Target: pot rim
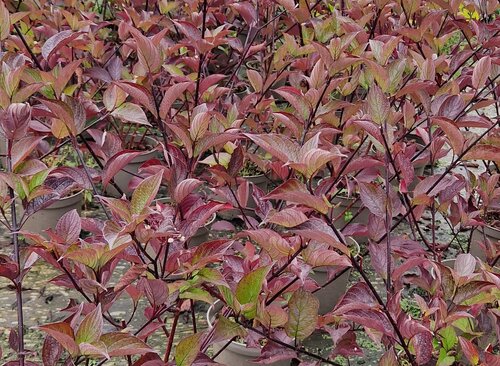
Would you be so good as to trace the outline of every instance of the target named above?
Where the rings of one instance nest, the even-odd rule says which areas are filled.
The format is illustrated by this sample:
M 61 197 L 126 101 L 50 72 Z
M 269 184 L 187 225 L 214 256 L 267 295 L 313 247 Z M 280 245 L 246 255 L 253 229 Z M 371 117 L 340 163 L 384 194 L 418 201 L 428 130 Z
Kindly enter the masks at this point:
M 206 315 L 207 324 L 210 330 L 211 329 L 215 326 L 214 325 L 211 319 L 215 318 L 216 312 L 220 311 L 224 306 L 224 303 L 220 300 L 217 299 L 208 309 Z M 245 343 L 240 342 L 236 341 L 232 341 L 231 343 L 242 346 L 245 348 L 247 348 Z M 212 316 L 211 312 L 214 312 L 213 316 Z M 220 306 L 220 307 L 221 308 L 217 309 L 216 308 Z

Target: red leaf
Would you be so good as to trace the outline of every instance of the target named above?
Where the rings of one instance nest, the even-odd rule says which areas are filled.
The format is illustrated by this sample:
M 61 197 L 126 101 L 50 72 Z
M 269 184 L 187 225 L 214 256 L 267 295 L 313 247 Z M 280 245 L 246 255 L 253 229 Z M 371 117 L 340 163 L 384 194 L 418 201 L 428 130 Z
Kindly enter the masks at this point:
M 122 169 L 136 157 L 142 153 L 141 151 L 122 150 L 111 158 L 106 164 L 103 172 L 102 181 L 103 187 L 105 188 L 118 172 Z
M 42 349 L 42 361 L 44 366 L 55 366 L 59 360 L 63 351 L 62 347 L 54 338 L 49 335 L 48 334 L 45 338 Z
M 360 197 L 364 205 L 370 212 L 376 216 L 380 217 L 385 218 L 386 212 L 386 195 L 384 191 L 380 186 L 370 183 L 359 183 L 360 193 Z
M 141 105 L 145 107 L 157 118 L 157 113 L 154 99 L 150 91 L 143 86 L 132 82 L 124 81 L 115 81 L 114 83 L 127 93 L 132 96 L 135 101 Z
M 67 350 L 73 356 L 78 354 L 79 349 L 75 341 L 75 338 L 73 330 L 69 324 L 65 322 L 61 322 L 57 323 L 53 323 L 40 326 L 39 329 L 51 336 Z
M 391 337 L 394 337 L 394 330 L 390 322 L 385 315 L 385 314 L 380 311 L 368 309 L 362 309 L 358 310 L 353 310 L 346 313 L 342 316 L 346 320 L 350 320 L 362 325 L 367 328 L 370 328 L 381 332 Z
M 75 32 L 72 30 L 66 30 L 58 33 L 54 35 L 45 41 L 41 49 L 42 56 L 48 61 L 54 53 L 62 47 L 78 37 L 83 33 L 81 32 Z
M 56 232 L 60 237 L 64 239 L 66 244 L 72 244 L 76 242 L 79 238 L 81 230 L 81 220 L 79 215 L 76 209 L 73 209 L 62 216 L 58 221 L 56 225 Z
M 194 192 L 202 183 L 201 181 L 197 179 L 190 178 L 182 181 L 176 186 L 174 193 L 174 197 L 175 202 L 179 203 L 183 202 L 181 201 L 190 194 Z
M 469 361 L 473 365 L 477 365 L 479 362 L 479 354 L 477 349 L 473 344 L 472 342 L 460 336 L 458 336 L 461 349 L 465 356 Z
M 302 212 L 296 209 L 292 208 L 286 208 L 271 215 L 267 220 L 267 222 L 279 225 L 285 227 L 294 227 L 303 223 L 307 221 L 308 217 Z
M 244 231 L 240 234 L 237 235 L 237 237 L 245 236 L 247 235 L 261 247 L 267 252 L 272 259 L 277 260 L 290 257 L 294 252 L 294 248 L 290 245 L 288 241 L 283 238 L 279 234 L 272 230 L 268 229 L 260 229 L 258 230 L 252 230 Z
M 411 340 L 413 344 L 415 350 L 416 356 L 416 361 L 418 365 L 424 365 L 428 363 L 432 358 L 433 345 L 432 342 L 433 338 L 431 332 L 423 332 L 415 335 Z
M 25 136 L 27 131 L 28 125 L 31 119 L 31 109 L 28 104 L 20 103 L 13 103 L 8 106 L 7 110 L 0 112 L 0 128 L 2 132 L 6 139 L 15 140 L 20 139 Z
M 470 151 L 465 154 L 462 159 L 465 160 L 488 160 L 493 161 L 500 162 L 500 147 L 491 145 L 476 145 L 470 149 Z
M 283 135 L 273 134 L 256 135 L 250 134 L 244 134 L 249 138 L 267 152 L 283 162 L 286 163 L 290 161 L 297 161 L 298 153 L 299 149 L 290 139 Z
M 481 89 L 485 84 L 491 73 L 491 56 L 485 56 L 480 59 L 476 64 L 473 71 L 472 80 L 472 84 L 475 89 Z
M 178 83 L 171 86 L 165 91 L 161 104 L 159 109 L 160 111 L 159 115 L 162 120 L 165 120 L 170 111 L 170 109 L 173 104 L 192 83 L 193 82 L 184 82 L 182 83 Z
M 130 204 L 130 212 L 134 215 L 140 215 L 146 207 L 148 207 L 156 196 L 160 186 L 162 178 L 162 171 L 159 171 L 158 173 L 143 180 L 133 192 Z
M 323 198 L 313 195 L 309 192 L 304 184 L 296 179 L 290 179 L 279 186 L 267 195 L 266 194 L 265 199 L 273 199 L 282 200 L 310 207 L 324 214 L 328 212 L 329 207 Z
M 459 155 L 463 150 L 465 144 L 465 140 L 463 135 L 461 131 L 456 127 L 452 121 L 444 118 L 432 118 L 432 122 L 438 125 L 444 131 L 453 150 L 456 155 Z
M 377 307 L 378 303 L 372 294 L 367 284 L 363 282 L 359 282 L 350 287 L 337 304 L 333 312 L 335 314 L 342 314 L 347 312 L 351 310 L 362 309 L 372 309 Z
M 23 163 L 28 156 L 34 151 L 38 145 L 44 138 L 43 136 L 26 136 L 15 143 L 12 148 L 12 165 L 14 170 L 22 163 Z

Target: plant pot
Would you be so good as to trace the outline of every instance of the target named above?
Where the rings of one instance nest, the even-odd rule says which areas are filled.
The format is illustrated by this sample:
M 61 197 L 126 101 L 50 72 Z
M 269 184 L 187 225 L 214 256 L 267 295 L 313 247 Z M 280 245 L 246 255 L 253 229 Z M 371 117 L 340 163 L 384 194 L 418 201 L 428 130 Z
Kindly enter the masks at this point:
M 242 177 L 265 192 L 267 191 L 269 180 L 263 173 L 259 175 Z M 253 197 L 253 189 L 252 185 L 250 185 L 247 204 L 244 210 L 246 215 L 256 217 L 255 213 L 253 209 L 257 207 L 257 205 Z M 234 208 L 217 213 L 221 218 L 225 220 L 232 220 L 242 214 L 239 208 Z
M 260 357 L 261 349 L 255 348 L 248 348 L 244 343 L 233 341 L 215 358 L 215 361 L 223 365 L 230 366 L 256 366 L 257 364 L 251 361 Z M 222 309 L 223 305 L 221 301 L 217 301 L 207 310 L 207 323 L 211 329 L 217 313 Z M 225 341 L 212 345 L 212 349 L 215 355 L 227 343 Z M 276 366 L 290 366 L 290 360 L 286 360 L 284 361 L 277 361 L 272 363 L 268 363 L 267 365 Z
M 133 174 L 138 174 L 139 169 L 143 163 L 151 159 L 158 157 L 158 153 L 155 149 L 151 151 L 145 151 L 140 155 L 136 157 L 130 162 L 121 170 L 113 177 L 114 182 L 127 197 L 131 196 L 133 190 L 129 188 L 129 185 L 134 176 Z M 105 190 L 106 194 L 118 198 L 122 196 L 118 191 L 113 185 L 114 184 L 109 183 Z M 145 141 L 149 142 L 151 146 L 156 146 L 157 142 L 153 139 L 149 137 L 145 137 Z
M 356 200 L 355 198 L 346 197 L 338 195 L 331 201 L 334 206 L 331 215 L 333 218 L 337 218 L 334 222 L 335 227 L 340 230 L 342 229 L 347 225 L 356 224 L 361 224 L 366 226 L 368 224 L 369 214 L 369 210 L 363 206 L 361 199 Z M 366 244 L 369 238 L 365 235 L 349 234 L 360 244 Z M 348 224 L 350 219 L 346 219 L 345 212 L 351 212 L 353 217 L 359 212 L 359 214 Z
M 342 295 L 346 292 L 351 271 L 351 269 L 348 269 L 331 283 L 325 287 L 314 293 L 314 294 L 318 299 L 320 303 L 319 314 L 323 315 L 333 310 L 333 309 Z M 328 274 L 325 267 L 319 267 L 314 269 L 314 272 L 310 274 L 310 278 L 317 282 L 320 287 L 328 281 Z
M 44 231 L 49 228 L 54 229 L 59 219 L 66 213 L 74 209 L 76 209 L 79 214 L 81 213 L 84 195 L 84 191 L 83 190 L 71 195 L 63 198 L 55 202 L 48 207 L 38 211 L 29 217 L 21 230 L 29 231 L 33 233 L 41 234 L 45 236 Z M 23 213 L 22 207 L 20 207 L 20 213 Z
M 493 244 L 496 249 L 496 256 L 500 255 L 499 249 L 500 247 L 500 229 L 489 225 L 478 227 L 473 230 L 472 234 L 470 252 L 473 256 L 477 257 L 483 261 L 487 260 L 486 259 L 486 255 L 478 243 L 483 243 L 489 241 Z

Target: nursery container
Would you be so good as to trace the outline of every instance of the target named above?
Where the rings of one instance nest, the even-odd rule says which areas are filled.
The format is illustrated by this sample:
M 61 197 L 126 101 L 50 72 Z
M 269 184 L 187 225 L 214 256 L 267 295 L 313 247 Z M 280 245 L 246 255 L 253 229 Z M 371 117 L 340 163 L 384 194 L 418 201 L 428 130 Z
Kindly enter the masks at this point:
M 74 209 L 80 214 L 82 209 L 84 194 L 83 190 L 71 195 L 63 198 L 51 204 L 50 206 L 38 211 L 29 217 L 23 227 L 23 230 L 41 234 L 48 228 L 55 228 L 58 221 L 64 214 Z M 19 205 L 21 209 L 21 215 L 23 211 L 21 206 Z
M 370 211 L 363 206 L 362 200 L 338 195 L 332 199 L 332 204 L 334 205 L 331 216 L 337 218 L 334 222 L 335 227 L 340 230 L 344 228 L 350 219 L 346 217 L 345 213 L 350 212 L 353 218 L 349 224 L 361 224 L 366 226 L 368 223 L 369 215 Z M 357 242 L 361 244 L 367 243 L 368 237 L 363 235 L 352 235 Z M 354 215 L 359 212 L 359 213 L 355 218 Z
M 498 250 L 500 246 L 500 229 L 489 225 L 484 226 L 475 228 L 472 233 L 470 253 L 485 262 L 486 256 L 484 252 L 481 248 L 478 243 L 487 241 L 488 239 L 492 244 L 496 245 L 497 251 L 497 256 L 500 255 Z M 500 265 L 497 261 L 497 266 Z
M 251 362 L 260 356 L 261 350 L 256 348 L 248 348 L 244 343 L 232 341 L 214 360 L 222 365 L 231 366 L 255 366 L 258 364 Z M 217 301 L 208 309 L 207 316 L 207 323 L 211 329 L 217 313 L 221 311 L 223 305 L 221 301 Z M 290 366 L 290 360 L 286 360 L 269 363 L 265 365 L 278 366 Z M 227 343 L 225 341 L 212 345 L 212 352 L 215 354 Z
M 323 315 L 333 310 L 339 299 L 346 291 L 351 270 L 350 268 L 349 268 L 331 283 L 320 290 L 315 292 L 314 294 L 318 299 L 320 303 L 319 314 Z M 314 269 L 314 272 L 310 274 L 310 278 L 316 281 L 320 287 L 328 281 L 328 275 L 326 267 L 319 267 Z

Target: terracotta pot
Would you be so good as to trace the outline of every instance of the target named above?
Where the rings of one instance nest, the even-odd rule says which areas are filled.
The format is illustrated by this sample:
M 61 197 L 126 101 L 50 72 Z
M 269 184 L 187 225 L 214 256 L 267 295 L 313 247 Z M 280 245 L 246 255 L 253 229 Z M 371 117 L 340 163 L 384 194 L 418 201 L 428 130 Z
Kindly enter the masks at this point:
M 252 176 L 242 177 L 259 188 L 265 192 L 267 192 L 269 180 L 263 173 L 259 175 Z M 257 206 L 255 201 L 252 195 L 253 193 L 253 188 L 250 184 L 247 206 L 245 210 L 246 215 L 255 217 L 255 213 L 252 209 Z M 241 211 L 237 208 L 233 208 L 235 209 L 226 210 L 217 214 L 225 220 L 231 220 L 241 215 Z
M 76 209 L 80 215 L 82 207 L 84 195 L 84 191 L 83 190 L 79 192 L 55 202 L 48 207 L 38 211 L 29 217 L 22 229 L 28 231 L 35 233 L 43 234 L 44 230 L 51 228 L 55 228 L 58 221 L 64 214 L 74 209 Z M 21 215 L 23 211 L 21 207 L 20 211 Z
M 255 348 L 249 348 L 243 343 L 232 341 L 215 359 L 215 361 L 223 365 L 230 366 L 256 366 L 256 363 L 251 361 L 260 357 L 261 349 Z M 207 315 L 207 322 L 210 328 L 212 329 L 216 314 L 222 309 L 223 304 L 217 300 L 208 310 Z M 215 355 L 226 343 L 225 341 L 212 345 L 212 350 Z M 279 361 L 267 364 L 273 366 L 289 366 L 291 361 L 287 360 L 285 361 Z
M 324 315 L 333 309 L 342 295 L 346 292 L 346 291 L 351 270 L 350 268 L 331 283 L 320 290 L 315 292 L 314 295 L 320 300 L 319 314 Z M 328 281 L 328 275 L 325 267 L 319 267 L 314 269 L 314 271 L 309 277 L 317 282 L 320 286 L 324 284 Z
M 158 151 L 155 150 L 151 151 L 144 151 L 144 153 L 136 157 L 120 171 L 115 175 L 113 179 L 114 181 L 125 195 L 129 197 L 132 194 L 133 190 L 129 189 L 129 184 L 134 176 L 133 174 L 137 174 L 139 169 L 143 163 L 151 159 L 158 157 Z M 105 190 L 106 194 L 115 197 L 121 197 L 121 195 L 115 187 L 110 183 L 109 183 Z M 145 139 L 151 146 L 155 146 L 157 143 L 154 139 L 147 137 Z

